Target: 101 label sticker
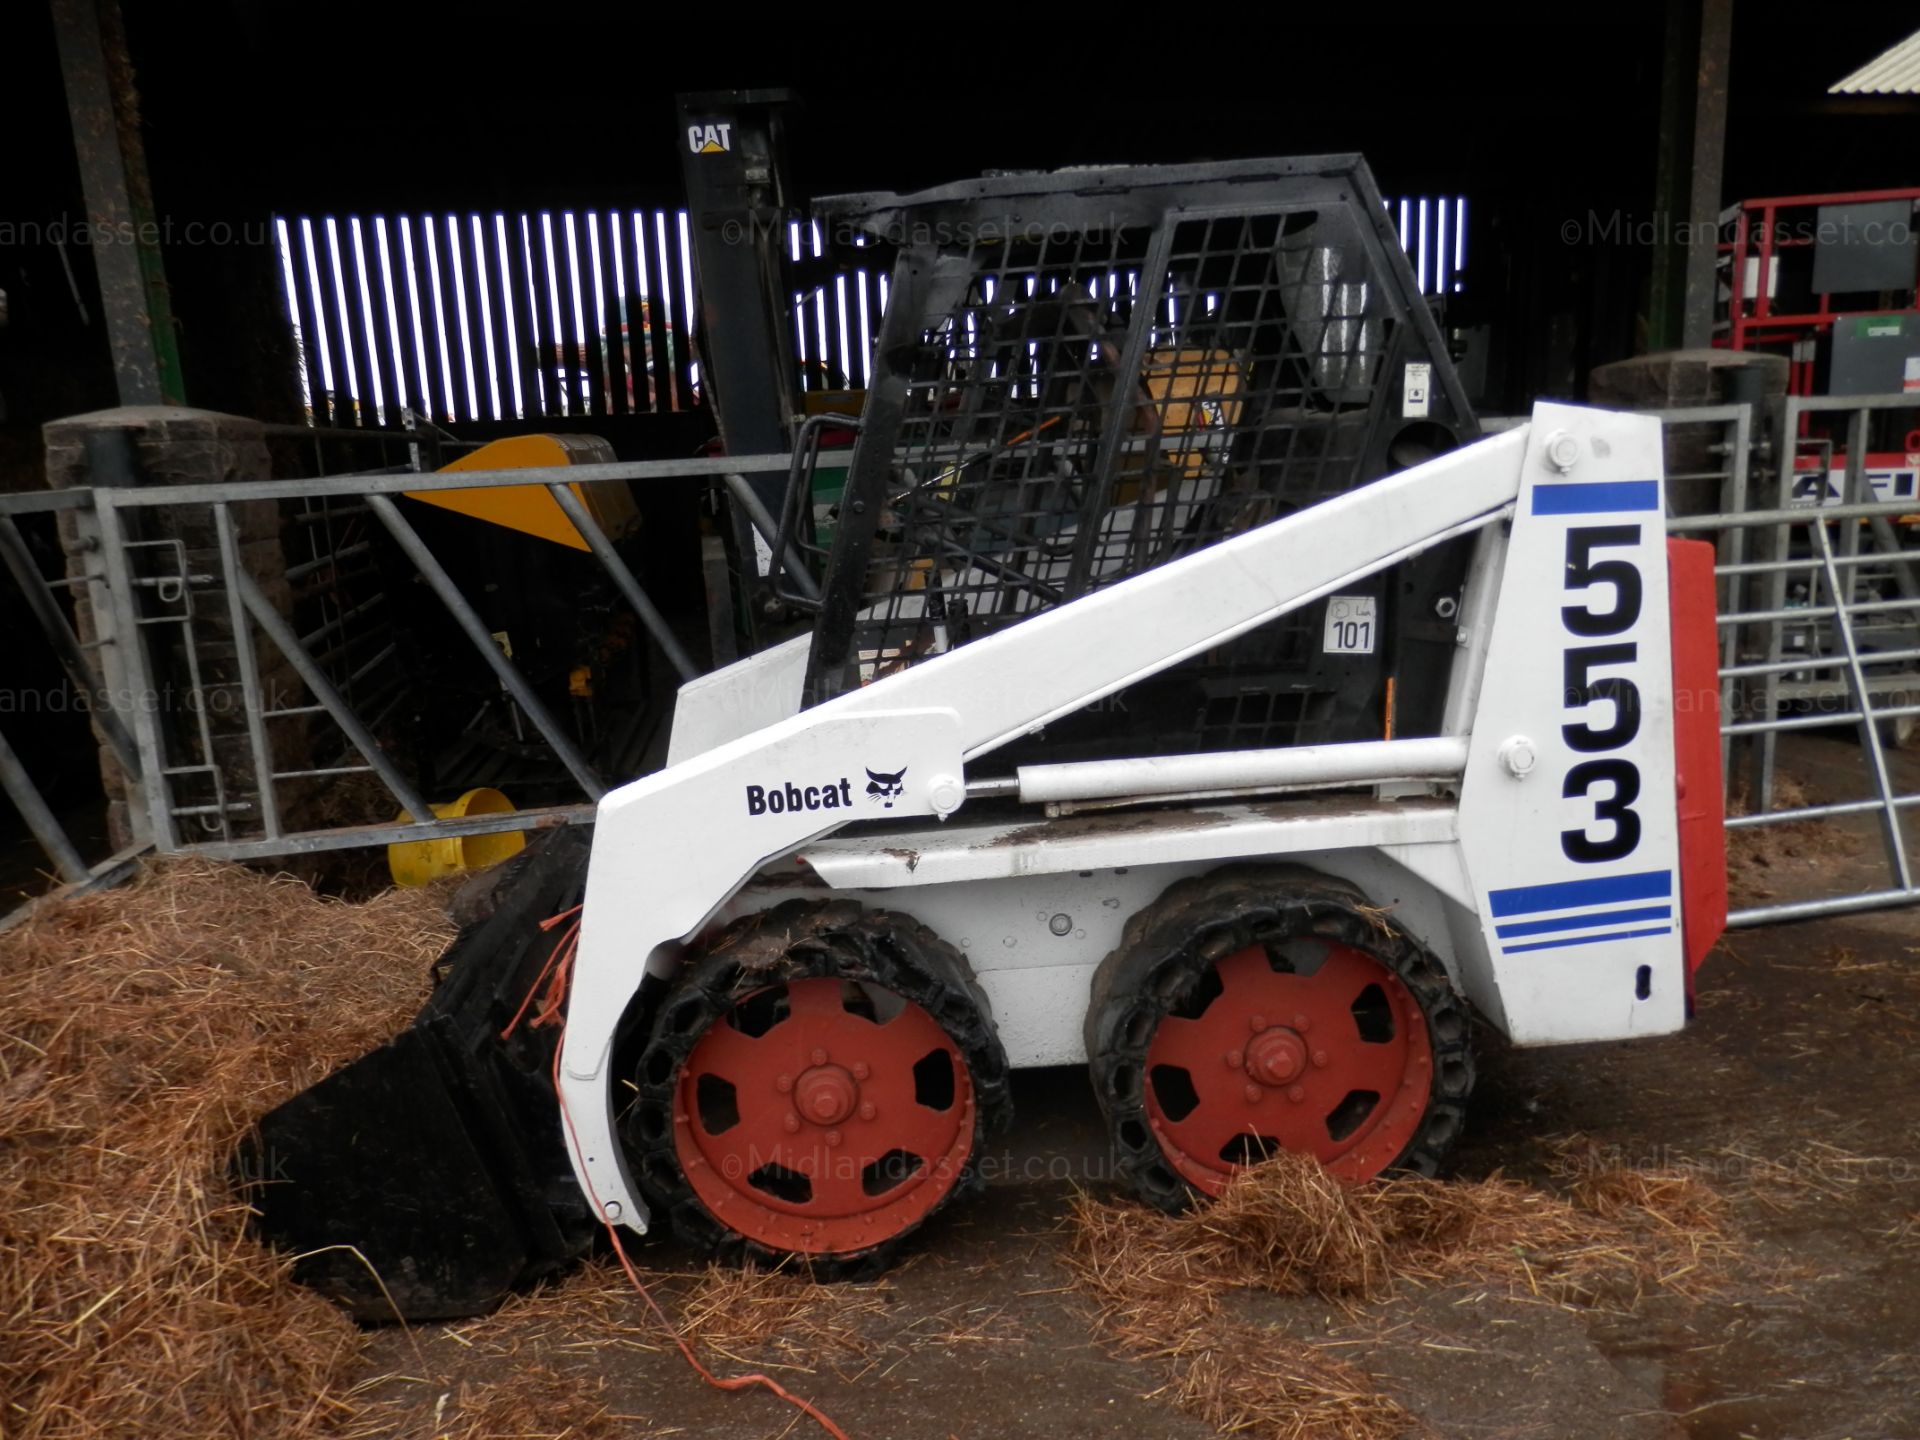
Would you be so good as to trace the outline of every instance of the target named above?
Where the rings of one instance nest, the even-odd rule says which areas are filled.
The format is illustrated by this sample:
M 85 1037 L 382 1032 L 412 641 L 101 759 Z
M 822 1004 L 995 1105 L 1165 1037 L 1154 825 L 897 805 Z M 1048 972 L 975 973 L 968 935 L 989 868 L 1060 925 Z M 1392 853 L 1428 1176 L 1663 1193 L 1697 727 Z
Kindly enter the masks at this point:
M 1377 643 L 1377 597 L 1363 596 L 1331 596 L 1327 608 L 1322 651 L 1328 654 L 1373 654 Z

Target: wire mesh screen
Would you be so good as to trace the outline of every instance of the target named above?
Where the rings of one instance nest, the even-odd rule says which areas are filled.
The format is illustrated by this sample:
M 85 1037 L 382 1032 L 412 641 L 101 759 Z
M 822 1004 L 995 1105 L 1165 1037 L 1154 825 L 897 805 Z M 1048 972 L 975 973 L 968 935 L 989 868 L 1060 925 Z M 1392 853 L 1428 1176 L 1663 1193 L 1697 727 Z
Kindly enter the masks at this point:
M 1438 340 L 1425 313 L 1409 323 L 1418 292 L 1364 171 L 1270 179 L 1261 186 L 1192 168 L 1123 172 L 1133 183 L 1087 195 L 1083 177 L 1062 178 L 1057 194 L 979 195 L 957 203 L 951 190 L 852 213 L 851 222 L 901 237 L 890 309 L 829 569 L 827 608 L 813 648 L 815 694 L 833 694 L 1341 492 L 1384 471 L 1393 438 L 1411 417 L 1426 429 L 1462 418 L 1432 387 Z M 1156 722 L 1217 748 L 1301 740 L 1344 681 L 1318 676 L 1318 607 L 1264 627 L 1204 661 L 1186 712 Z M 1404 404 L 1409 360 L 1424 399 Z

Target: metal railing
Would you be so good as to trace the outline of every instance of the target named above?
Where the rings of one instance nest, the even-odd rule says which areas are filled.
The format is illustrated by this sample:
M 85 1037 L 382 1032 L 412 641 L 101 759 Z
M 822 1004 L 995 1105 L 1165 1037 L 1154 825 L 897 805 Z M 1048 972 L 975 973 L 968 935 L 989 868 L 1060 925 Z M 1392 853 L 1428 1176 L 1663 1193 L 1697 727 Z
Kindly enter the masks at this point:
M 105 753 L 126 779 L 135 841 L 156 850 L 248 859 L 586 821 L 604 788 L 631 777 L 601 774 L 494 636 L 396 501 L 403 492 L 545 485 L 674 675 L 688 679 L 696 666 L 571 485 L 703 482 L 788 469 L 790 456 L 768 455 L 442 474 L 386 470 L 304 478 L 147 487 L 103 482 L 89 489 L 0 496 L 0 555 L 76 692 L 101 699 L 89 716 Z M 1762 425 L 1747 405 L 1665 412 L 1669 427 L 1695 427 L 1694 468 L 1670 467 L 1671 532 L 1715 541 L 1720 591 L 1722 732 L 1728 760 L 1731 832 L 1811 824 L 1873 828 L 1885 863 L 1883 884 L 1736 910 L 1737 926 L 1920 902 L 1905 825 L 1920 803 L 1920 767 L 1889 751 L 1890 732 L 1911 728 L 1920 705 L 1920 553 L 1911 543 L 1913 504 L 1871 498 L 1865 460 L 1866 413 L 1904 403 L 1886 400 L 1788 401 L 1776 425 Z M 234 508 L 255 501 L 290 501 L 304 514 L 353 512 L 407 560 L 579 797 L 502 815 L 435 818 L 414 776 L 380 737 L 385 690 L 365 685 L 366 659 L 331 664 L 316 628 L 302 632 L 244 565 Z M 1780 736 L 1846 724 L 1859 734 L 1858 794 L 1776 808 Z M 175 644 L 190 688 L 199 685 L 196 625 L 219 621 L 233 641 L 227 689 L 239 693 L 238 724 L 214 734 L 205 704 L 181 713 L 156 702 L 168 679 L 155 657 L 163 641 Z M 64 881 L 99 883 L 126 870 L 126 852 L 91 871 L 1 734 L 0 781 Z M 1813 410 L 1849 411 L 1848 479 L 1828 504 L 1798 503 L 1794 462 L 1801 414 Z M 355 775 L 372 777 L 402 819 L 308 828 L 288 822 L 287 788 Z M 16 525 L 18 515 L 61 511 L 81 541 L 82 573 L 60 580 L 43 577 Z M 293 762 L 278 753 L 277 728 L 302 716 L 327 727 L 342 753 L 337 763 Z M 213 543 L 196 552 L 140 535 L 144 515 L 201 515 Z M 337 564 L 366 539 L 335 535 L 319 552 L 288 557 L 289 572 L 318 558 Z M 302 694 L 275 694 L 263 681 L 263 665 L 277 655 L 296 673 Z M 90 607 L 89 639 L 82 641 L 63 590 Z
M 404 493 L 535 485 L 546 487 L 679 682 L 700 673 L 666 620 L 573 487 L 620 482 L 644 486 L 788 470 L 789 456 L 773 455 L 438 473 L 384 470 L 303 478 L 153 486 L 99 485 L 88 489 L 0 495 L 0 556 L 46 632 L 74 688 L 95 700 L 90 719 L 126 780 L 135 840 L 155 851 L 253 859 L 414 840 L 542 828 L 585 821 L 608 786 L 632 777 L 602 774 L 503 647 L 396 500 Z M 365 677 L 366 660 L 326 663 L 338 615 L 303 634 L 244 561 L 237 508 L 263 501 L 294 502 L 293 520 L 350 507 L 364 515 L 408 562 L 578 793 L 580 800 L 497 814 L 440 819 L 398 755 L 379 736 L 384 689 L 351 690 L 340 663 Z M 287 822 L 289 786 L 369 775 L 392 797 L 396 821 L 303 828 Z M 96 879 L 0 735 L 0 781 L 66 882 Z M 33 561 L 17 527 L 16 516 L 68 511 L 97 542 L 83 546 L 85 574 L 50 581 Z M 284 723 L 329 724 L 344 753 L 337 763 L 290 762 L 278 753 Z M 198 526 L 213 542 L 191 552 L 179 539 L 143 539 L 143 520 L 161 515 Z M 94 638 L 83 645 L 58 591 L 79 590 L 91 606 Z M 297 675 L 300 694 L 280 693 L 263 678 L 275 654 Z M 217 682 L 204 673 L 207 629 L 226 641 Z M 237 696 L 238 715 L 218 734 L 211 720 L 217 695 Z M 345 547 L 336 544 L 318 558 L 334 564 Z M 302 556 L 280 573 L 312 563 Z
M 1920 764 L 1909 769 L 1891 752 L 1920 716 L 1920 550 L 1911 537 L 1915 503 L 1875 498 L 1867 473 L 1869 418 L 1875 410 L 1920 409 L 1914 397 L 1786 398 L 1770 436 L 1756 428 L 1746 405 L 1666 413 L 1668 423 L 1724 424 L 1728 435 L 1725 468 L 1717 474 L 1721 499 L 1715 513 L 1671 514 L 1669 531 L 1716 543 L 1721 637 L 1721 730 L 1727 766 L 1729 832 L 1873 820 L 1885 876 L 1881 885 L 1736 909 L 1728 923 L 1743 926 L 1920 903 L 1904 817 L 1920 805 Z M 1781 805 L 1781 736 L 1850 725 L 1859 738 L 1859 765 L 1839 765 L 1859 791 L 1839 800 Z M 1802 415 L 1842 411 L 1848 427 L 1843 482 L 1830 494 L 1823 464 L 1818 490 L 1806 493 Z M 1687 511 L 1684 473 L 1668 476 L 1673 508 Z M 1755 497 L 1765 493 L 1772 505 L 1753 509 Z M 1835 890 L 1852 877 L 1823 880 Z
M 1755 459 L 1767 460 L 1769 438 L 1765 426 L 1756 427 L 1754 406 L 1742 403 L 1655 411 L 1663 421 L 1668 464 L 1666 480 L 1670 518 L 1744 514 L 1750 507 Z M 1723 564 L 1720 606 L 1723 611 L 1742 607 L 1747 582 L 1741 566 L 1746 559 L 1749 537 L 1745 527 L 1732 527 L 1726 534 L 1717 558 Z M 1720 648 L 1720 703 L 1722 716 L 1732 713 L 1737 683 L 1727 672 L 1737 661 L 1737 631 L 1729 627 L 1722 633 Z M 1723 774 L 1732 774 L 1733 737 L 1722 733 Z

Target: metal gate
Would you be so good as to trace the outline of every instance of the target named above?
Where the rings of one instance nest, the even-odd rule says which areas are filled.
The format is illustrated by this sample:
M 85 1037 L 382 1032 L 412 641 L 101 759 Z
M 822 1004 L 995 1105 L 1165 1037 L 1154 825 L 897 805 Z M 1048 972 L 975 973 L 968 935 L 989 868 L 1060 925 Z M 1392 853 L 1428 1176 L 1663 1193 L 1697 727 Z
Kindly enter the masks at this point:
M 1758 425 L 1749 405 L 1663 412 L 1672 456 L 1679 433 L 1690 427 L 1714 437 L 1702 448 L 1715 463 L 1669 474 L 1670 532 L 1713 541 L 1719 582 L 1721 731 L 1726 759 L 1729 850 L 1736 863 L 1780 842 L 1832 862 L 1794 867 L 1803 883 L 1735 906 L 1728 923 L 1737 927 L 1920 903 L 1909 830 L 1920 803 L 1920 755 L 1910 750 L 1920 699 L 1920 504 L 1913 490 L 1920 454 L 1901 466 L 1874 467 L 1868 442 L 1875 416 L 1920 409 L 1915 396 L 1829 398 L 1787 397 L 1772 426 Z M 1857 750 L 1829 747 L 1820 756 L 1812 784 L 1796 771 L 1810 763 L 1814 738 L 1830 739 L 1838 726 L 1852 730 Z M 1803 416 L 1840 415 L 1845 439 L 1809 435 Z
M 707 483 L 789 466 L 786 455 L 426 473 L 405 468 L 281 480 L 93 488 L 0 496 L 0 557 L 52 645 L 73 689 L 92 700 L 90 717 L 107 758 L 126 780 L 134 852 L 189 853 L 242 860 L 583 822 L 608 786 L 633 777 L 598 773 L 571 728 L 542 699 L 397 502 L 402 495 L 515 486 L 543 486 L 579 534 L 677 682 L 698 670 L 578 492 L 595 484 Z M 253 574 L 242 555 L 241 521 L 262 506 L 279 507 L 286 527 L 312 536 L 311 554 L 288 555 L 285 577 L 321 566 L 348 571 L 381 533 L 404 558 L 416 582 L 441 605 L 493 678 L 578 798 L 503 814 L 438 819 L 417 781 L 380 737 L 393 692 L 390 647 L 350 644 L 353 628 L 380 596 L 319 611 L 299 626 L 275 580 Z M 90 869 L 1 734 L 0 782 L 67 884 L 97 884 L 125 873 L 132 851 Z M 358 776 L 377 785 L 385 821 L 302 827 L 287 821 L 289 795 Z M 49 579 L 30 553 L 17 518 L 50 511 L 80 537 L 81 573 Z M 147 539 L 145 519 L 167 516 L 169 538 Z M 420 437 L 401 432 L 374 437 L 410 449 Z M 310 740 L 288 744 L 289 722 L 305 726 Z
M 105 752 L 131 782 L 137 848 L 244 859 L 582 822 L 609 781 L 584 761 L 569 730 L 545 709 L 394 501 L 400 492 L 535 484 L 548 488 L 588 541 L 611 581 L 683 679 L 693 670 L 641 587 L 568 485 L 618 480 L 653 486 L 788 470 L 787 455 L 444 474 L 383 470 L 293 480 L 0 495 L 0 556 L 76 691 L 101 698 L 89 717 Z M 1668 426 L 1694 433 L 1706 462 L 1670 473 L 1671 532 L 1713 540 L 1718 551 L 1721 727 L 1727 757 L 1729 842 L 1737 854 L 1780 836 L 1844 836 L 1853 853 L 1844 877 L 1824 876 L 1810 893 L 1765 897 L 1733 910 L 1735 927 L 1920 903 L 1911 830 L 1920 807 L 1920 753 L 1902 747 L 1920 716 L 1920 501 L 1910 489 L 1920 461 L 1889 477 L 1869 463 L 1865 442 L 1874 413 L 1920 408 L 1911 396 L 1835 400 L 1790 399 L 1771 425 L 1744 405 L 1666 412 Z M 336 664 L 328 648 L 359 621 L 353 607 L 337 607 L 300 632 L 241 564 L 233 522 L 238 508 L 261 501 L 294 505 L 316 537 L 288 566 L 352 566 L 368 542 L 342 529 L 356 515 L 391 538 L 515 702 L 575 788 L 577 799 L 502 816 L 439 820 L 378 738 L 392 657 L 374 646 Z M 188 708 L 186 724 L 161 724 L 155 645 L 193 633 L 197 621 L 229 631 L 238 668 L 216 685 L 195 674 L 200 652 L 186 650 L 188 683 L 235 697 L 223 729 L 208 704 Z M 89 869 L 1 733 L 0 780 L 65 882 L 98 884 L 127 872 L 131 852 Z M 405 819 L 302 829 L 284 824 L 282 800 L 290 786 L 367 776 Z M 84 570 L 67 579 L 43 576 L 16 526 L 16 516 L 56 512 L 80 539 Z M 160 510 L 196 515 L 213 542 L 191 564 L 183 547 L 141 539 L 139 516 Z M 312 717 L 333 744 L 297 763 L 279 752 L 273 729 L 298 714 Z M 1816 794 L 1796 793 L 1793 747 L 1818 736 L 1832 759 Z M 1801 415 L 1840 413 L 1846 449 L 1800 439 Z M 261 677 L 278 656 L 299 674 L 301 694 L 275 695 Z M 433 462 L 416 433 L 374 436 L 417 465 Z M 77 634 L 76 603 L 91 610 L 91 638 Z

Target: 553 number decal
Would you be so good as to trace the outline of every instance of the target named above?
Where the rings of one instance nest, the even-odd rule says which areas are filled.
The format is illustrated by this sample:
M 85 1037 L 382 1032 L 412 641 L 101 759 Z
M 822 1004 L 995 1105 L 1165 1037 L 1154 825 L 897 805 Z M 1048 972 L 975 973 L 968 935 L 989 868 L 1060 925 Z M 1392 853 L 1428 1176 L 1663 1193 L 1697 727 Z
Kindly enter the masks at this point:
M 1570 768 L 1563 783 L 1563 798 L 1588 800 L 1592 811 L 1587 824 L 1561 832 L 1562 850 L 1569 859 L 1584 864 L 1617 861 L 1633 853 L 1641 839 L 1642 821 L 1634 807 L 1642 792 L 1639 766 L 1619 752 L 1632 743 L 1640 729 L 1640 695 L 1632 679 L 1614 672 L 1638 663 L 1638 643 L 1623 639 L 1640 618 L 1643 606 L 1643 580 L 1634 559 L 1606 553 L 1617 550 L 1637 551 L 1642 536 L 1639 524 L 1574 526 L 1567 534 L 1565 589 L 1569 597 L 1561 612 L 1566 631 L 1577 640 L 1565 649 L 1563 706 L 1570 714 L 1561 730 L 1568 749 L 1586 756 Z

